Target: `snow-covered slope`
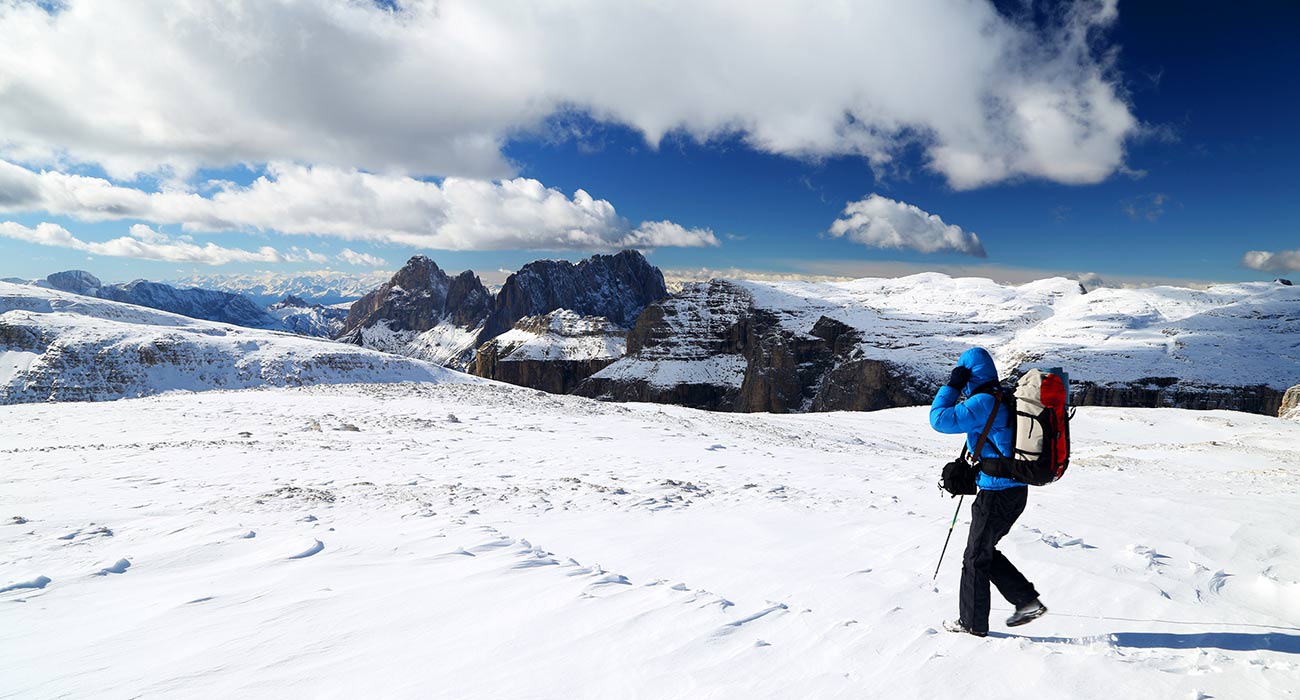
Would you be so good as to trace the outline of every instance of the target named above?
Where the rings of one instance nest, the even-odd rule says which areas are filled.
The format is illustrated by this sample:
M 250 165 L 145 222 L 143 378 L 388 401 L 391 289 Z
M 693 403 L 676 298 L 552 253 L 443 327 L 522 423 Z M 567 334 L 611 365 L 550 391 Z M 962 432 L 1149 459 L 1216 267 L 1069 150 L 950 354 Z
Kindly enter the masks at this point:
M 1237 413 L 1083 407 L 1074 422 L 1075 458 L 1064 481 L 1031 492 L 1029 507 L 1000 548 L 1033 580 L 1052 612 L 1024 628 L 1002 626 L 1010 607 L 994 593 L 992 637 L 982 639 L 940 632 L 940 620 L 954 615 L 969 498 L 936 583 L 930 581 L 956 502 L 936 493 L 937 467 L 956 453 L 959 439 L 930 432 L 924 408 L 785 416 L 706 413 L 668 406 L 606 404 L 505 386 L 392 385 L 315 387 L 154 397 L 113 403 L 2 406 L 6 474 L 0 498 L 0 695 L 17 698 L 374 697 L 514 700 L 528 698 L 877 698 L 1266 699 L 1300 695 L 1300 541 L 1292 524 L 1300 502 L 1300 424 Z
M 1166 287 L 1083 291 L 1077 282 L 1058 277 L 1013 287 L 978 278 L 952 278 L 935 272 L 901 278 L 818 283 L 726 281 L 688 285 L 680 295 L 650 308 L 632 333 L 644 339 L 629 344 L 629 355 L 593 377 L 616 387 L 636 384 L 670 386 L 700 382 L 695 362 L 724 355 L 743 360 L 741 373 L 729 369 L 711 380 L 743 403 L 750 398 L 750 384 L 803 365 L 802 355 L 824 355 L 825 370 L 795 382 L 804 386 L 803 409 L 815 408 L 834 372 L 852 362 L 882 363 L 899 383 L 933 388 L 963 349 L 979 344 L 990 349 L 1005 375 L 1041 365 L 1064 366 L 1080 390 L 1080 403 L 1194 404 L 1193 396 L 1215 396 L 1209 406 L 1226 405 L 1227 395 L 1253 387 L 1268 396 L 1242 398 L 1242 409 L 1264 411 L 1300 374 L 1300 288 L 1270 283 L 1222 285 L 1200 290 Z M 1147 390 L 1158 397 L 1123 395 Z M 782 368 L 784 354 L 795 358 Z M 773 410 L 769 401 L 756 410 Z
M 245 295 L 262 305 L 270 305 L 289 295 L 293 295 L 311 302 L 329 305 L 346 301 L 354 301 L 387 281 L 391 273 L 379 271 L 350 273 L 327 271 L 292 273 L 261 272 L 249 274 L 227 274 L 195 275 L 170 281 L 170 284 L 231 292 Z
M 616 326 L 604 317 L 582 316 L 566 309 L 561 309 L 542 316 L 527 317 L 516 323 L 512 329 L 498 336 L 492 341 L 497 347 L 498 361 L 577 361 L 612 360 L 624 355 L 626 329 Z
M 141 307 L 35 287 L 0 283 L 0 403 L 103 400 L 146 395 L 166 391 L 366 381 L 479 381 L 427 363 L 327 341 L 202 321 Z
M 302 335 L 326 338 L 332 338 L 341 332 L 349 309 L 308 302 L 296 296 L 288 295 L 282 300 L 267 307 L 267 313 L 284 326 L 286 330 Z
M 622 356 L 625 352 L 627 329 L 619 326 L 602 316 L 584 316 L 566 309 L 558 309 L 546 314 L 521 318 L 510 330 L 484 343 L 476 350 L 473 373 L 479 376 L 556 393 L 568 393 L 594 373 Z

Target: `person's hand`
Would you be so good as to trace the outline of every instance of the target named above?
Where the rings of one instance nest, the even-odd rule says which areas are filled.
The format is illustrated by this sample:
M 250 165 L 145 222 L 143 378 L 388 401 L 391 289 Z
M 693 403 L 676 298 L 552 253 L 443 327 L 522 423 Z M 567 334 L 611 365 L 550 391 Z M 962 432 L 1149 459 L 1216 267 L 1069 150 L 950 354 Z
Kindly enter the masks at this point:
M 971 371 L 968 367 L 962 366 L 958 366 L 953 369 L 949 379 L 946 385 L 959 391 L 965 387 L 969 380 L 971 375 Z

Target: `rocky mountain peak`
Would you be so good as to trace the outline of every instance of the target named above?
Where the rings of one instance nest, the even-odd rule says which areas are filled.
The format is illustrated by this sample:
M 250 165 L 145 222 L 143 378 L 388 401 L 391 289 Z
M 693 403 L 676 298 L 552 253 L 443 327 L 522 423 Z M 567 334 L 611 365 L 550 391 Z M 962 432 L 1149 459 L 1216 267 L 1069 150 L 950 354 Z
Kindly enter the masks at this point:
M 47 276 L 46 281 L 52 289 L 83 295 L 94 295 L 94 291 L 102 287 L 101 280 L 88 271 L 80 270 L 70 270 L 57 272 Z
M 409 291 L 445 289 L 450 279 L 448 275 L 431 259 L 423 255 L 416 255 L 409 259 L 405 265 L 393 275 L 389 283 L 392 286 L 397 286 Z
M 284 297 L 281 301 L 271 306 L 271 308 L 287 308 L 291 307 L 296 308 L 310 308 L 312 305 L 308 303 L 300 297 L 290 294 Z
M 630 327 L 644 307 L 668 296 L 662 272 L 649 263 L 641 253 L 628 250 L 612 255 L 595 255 L 576 264 L 560 260 L 542 260 L 529 263 L 508 278 L 497 296 L 493 311 L 480 336 L 481 343 L 510 329 L 514 323 L 525 317 L 542 315 L 561 308 L 586 316 L 602 316 L 621 327 Z
M 446 319 L 450 319 L 457 325 L 475 329 L 490 310 L 492 295 L 472 271 L 467 271 L 454 278 L 449 277 L 434 261 L 422 254 L 413 257 L 386 283 L 354 303 L 350 309 L 342 331 L 345 336 L 357 329 L 369 328 L 383 323 L 389 331 L 418 333 L 430 330 Z M 350 338 L 362 343 L 360 337 Z

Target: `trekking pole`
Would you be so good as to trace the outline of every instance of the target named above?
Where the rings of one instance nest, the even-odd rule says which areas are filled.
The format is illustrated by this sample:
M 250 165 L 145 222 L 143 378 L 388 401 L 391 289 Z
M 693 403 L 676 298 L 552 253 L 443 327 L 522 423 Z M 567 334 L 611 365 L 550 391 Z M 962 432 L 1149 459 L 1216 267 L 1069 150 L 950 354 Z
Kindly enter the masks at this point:
M 964 498 L 964 494 L 960 498 L 947 535 L 934 575 L 932 578 L 932 583 L 936 580 L 941 564 L 943 558 L 950 540 Z

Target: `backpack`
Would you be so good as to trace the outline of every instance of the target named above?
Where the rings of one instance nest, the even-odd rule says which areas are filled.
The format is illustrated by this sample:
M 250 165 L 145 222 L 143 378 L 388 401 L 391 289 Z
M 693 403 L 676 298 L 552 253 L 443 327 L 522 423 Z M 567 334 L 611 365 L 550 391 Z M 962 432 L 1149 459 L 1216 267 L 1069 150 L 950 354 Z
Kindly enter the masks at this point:
M 1068 376 L 1060 367 L 1047 370 L 1031 369 L 1019 378 L 1013 395 L 1007 396 L 1002 390 L 995 390 L 995 396 L 999 397 L 1015 417 L 1014 441 L 1012 455 L 978 460 L 980 470 L 991 476 L 1005 477 L 1031 485 L 1042 486 L 1055 482 L 1063 476 L 1068 466 L 1070 450 L 1069 422 L 1075 410 L 1068 408 Z

